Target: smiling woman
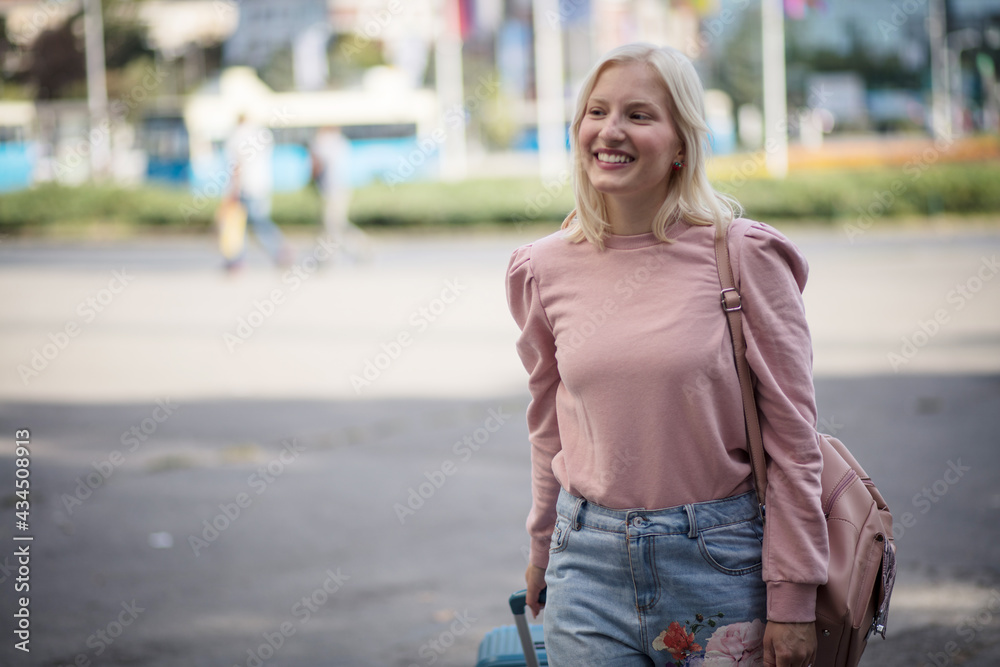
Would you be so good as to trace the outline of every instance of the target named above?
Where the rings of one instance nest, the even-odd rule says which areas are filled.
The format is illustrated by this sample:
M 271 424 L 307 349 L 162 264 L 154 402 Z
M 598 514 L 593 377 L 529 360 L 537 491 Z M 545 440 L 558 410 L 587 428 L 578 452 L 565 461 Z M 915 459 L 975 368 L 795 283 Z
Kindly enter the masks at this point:
M 740 208 L 738 202 L 712 189 L 706 174 L 709 129 L 705 118 L 702 85 L 689 59 L 673 49 L 658 49 L 642 44 L 631 44 L 613 51 L 591 71 L 580 92 L 571 131 L 575 158 L 574 166 L 577 225 L 567 225 L 571 240 L 587 240 L 601 247 L 603 233 L 630 234 L 652 232 L 661 240 L 668 240 L 667 227 L 681 220 L 698 225 L 710 225 L 718 221 L 731 221 Z
M 806 261 L 790 241 L 767 225 L 734 217 L 740 205 L 713 190 L 705 174 L 708 130 L 704 115 L 702 86 L 691 63 L 676 50 L 637 44 L 617 48 L 594 67 L 582 87 L 572 126 L 575 208 L 559 232 L 513 251 L 507 275 L 508 306 L 522 332 L 516 347 L 528 374 L 532 401 L 527 412 L 532 455 L 532 506 L 526 523 L 532 541 L 525 602 L 538 614 L 540 590 L 546 589 L 545 644 L 551 665 L 761 665 L 808 667 L 816 656 L 815 617 L 817 586 L 827 581 L 828 543 L 820 497 L 820 458 L 811 367 L 811 343 L 801 298 L 807 272 Z M 720 305 L 720 283 L 715 254 L 717 233 L 728 242 L 742 301 L 743 318 L 770 471 L 766 524 L 753 489 L 740 389 L 725 315 Z
M 598 80 L 588 100 L 577 133 L 581 163 L 592 186 L 605 195 L 612 233 L 628 234 L 635 225 L 639 234 L 647 232 L 646 224 L 655 214 L 668 187 L 674 163 L 683 164 L 684 150 L 674 125 L 668 97 L 653 70 L 643 63 L 635 62 L 611 65 Z

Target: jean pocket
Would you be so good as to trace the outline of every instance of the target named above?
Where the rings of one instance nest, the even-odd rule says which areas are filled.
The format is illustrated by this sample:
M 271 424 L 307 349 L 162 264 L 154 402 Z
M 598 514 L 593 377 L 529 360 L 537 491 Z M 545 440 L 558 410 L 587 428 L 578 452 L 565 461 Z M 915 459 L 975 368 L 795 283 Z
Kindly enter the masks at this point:
M 699 532 L 698 538 L 700 551 L 707 562 L 713 567 L 723 573 L 735 576 L 761 571 L 762 565 L 762 545 L 763 531 L 758 518 L 710 528 Z
M 550 545 L 550 554 L 554 554 L 563 551 L 567 548 L 569 539 L 570 529 L 569 521 L 565 518 L 559 515 L 553 530 Z

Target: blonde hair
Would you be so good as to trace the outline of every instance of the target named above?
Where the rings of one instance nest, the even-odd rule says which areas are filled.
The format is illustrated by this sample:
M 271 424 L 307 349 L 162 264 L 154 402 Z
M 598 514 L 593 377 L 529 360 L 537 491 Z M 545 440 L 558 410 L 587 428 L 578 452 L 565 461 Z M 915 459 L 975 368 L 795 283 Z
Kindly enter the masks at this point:
M 640 63 L 648 65 L 661 79 L 665 90 L 672 120 L 683 147 L 684 167 L 673 172 L 661 206 L 653 221 L 652 231 L 660 241 L 670 242 L 667 236 L 670 227 L 682 221 L 694 225 L 728 224 L 742 210 L 737 201 L 716 191 L 708 181 L 706 170 L 709 131 L 704 112 L 704 92 L 700 79 L 691 62 L 676 49 L 642 43 L 620 46 L 606 54 L 593 68 L 587 76 L 580 91 L 570 133 L 573 159 L 574 192 L 576 203 L 576 216 L 570 215 L 563 224 L 567 238 L 576 242 L 587 240 L 602 248 L 604 238 L 610 229 L 604 196 L 595 189 L 588 178 L 578 143 L 578 134 L 585 115 L 588 101 L 600 75 L 614 65 Z

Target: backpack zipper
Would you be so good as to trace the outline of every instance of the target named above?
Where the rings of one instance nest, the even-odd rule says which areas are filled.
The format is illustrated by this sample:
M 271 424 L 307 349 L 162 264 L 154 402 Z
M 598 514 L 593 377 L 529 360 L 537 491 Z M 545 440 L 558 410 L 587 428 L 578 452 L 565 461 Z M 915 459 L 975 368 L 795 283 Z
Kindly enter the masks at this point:
M 859 478 L 858 474 L 852 467 L 837 485 L 831 493 L 824 509 L 824 516 L 828 519 L 835 503 L 851 484 Z

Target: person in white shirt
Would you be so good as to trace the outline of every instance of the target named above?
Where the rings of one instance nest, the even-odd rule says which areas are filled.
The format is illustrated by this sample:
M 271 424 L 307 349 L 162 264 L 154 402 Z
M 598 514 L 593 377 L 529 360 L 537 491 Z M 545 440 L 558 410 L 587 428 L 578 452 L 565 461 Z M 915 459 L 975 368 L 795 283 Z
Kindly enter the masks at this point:
M 236 127 L 226 144 L 225 150 L 227 162 L 232 172 L 228 197 L 239 202 L 246 209 L 247 223 L 266 252 L 277 265 L 290 264 L 293 253 L 280 230 L 271 218 L 272 164 L 274 137 L 270 130 L 249 120 L 245 113 L 240 113 Z M 245 259 L 245 250 L 227 262 L 227 268 L 231 269 L 239 267 Z
M 313 162 L 313 176 L 323 201 L 323 226 L 328 237 L 338 249 L 341 257 L 365 258 L 369 255 L 367 237 L 359 228 L 350 222 L 349 213 L 351 194 L 347 167 L 350 154 L 350 145 L 338 127 L 330 126 L 319 129 L 310 147 L 310 151 Z

